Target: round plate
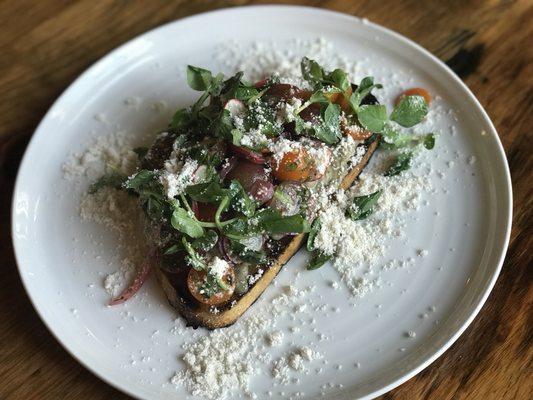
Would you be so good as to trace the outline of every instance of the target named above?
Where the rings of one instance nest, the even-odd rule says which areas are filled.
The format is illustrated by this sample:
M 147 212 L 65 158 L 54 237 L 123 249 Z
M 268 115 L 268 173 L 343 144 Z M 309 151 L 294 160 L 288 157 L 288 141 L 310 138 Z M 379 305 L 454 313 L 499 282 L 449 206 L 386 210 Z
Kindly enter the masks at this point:
M 78 212 L 81 190 L 63 179 L 61 167 L 70 151 L 81 151 L 93 136 L 121 128 L 136 136 L 164 129 L 174 106 L 187 104 L 195 97 L 185 84 L 183 71 L 186 64 L 200 65 L 216 71 L 225 67 L 212 56 L 220 43 L 236 43 L 244 48 L 256 40 L 277 42 L 280 49 L 295 38 L 315 38 L 318 32 L 348 59 L 357 59 L 384 83 L 399 90 L 403 86 L 424 86 L 441 97 L 435 103 L 451 113 L 442 112 L 436 124 L 439 137 L 426 172 L 434 187 L 427 204 L 405 223 L 409 241 L 390 246 L 386 257 L 413 258 L 413 266 L 407 270 L 383 271 L 383 285 L 357 302 L 351 307 L 347 289 L 333 291 L 327 283 L 338 278 L 333 268 L 323 268 L 314 274 L 301 272 L 300 285 L 315 284 L 327 303 L 340 308 L 341 313 L 317 313 L 318 326 L 333 340 L 317 342 L 304 331 L 294 337 L 295 344 L 314 342 L 329 363 L 321 362 L 322 374 L 303 375 L 298 383 L 275 390 L 273 398 L 303 390 L 308 398 L 319 398 L 324 387 L 336 398 L 369 398 L 384 393 L 418 373 L 451 346 L 480 310 L 497 278 L 507 247 L 511 223 L 511 184 L 505 154 L 491 121 L 470 91 L 443 63 L 414 43 L 382 27 L 346 15 L 312 8 L 266 6 L 224 9 L 176 21 L 137 37 L 104 57 L 77 79 L 54 104 L 35 132 L 21 164 L 13 200 L 13 240 L 21 277 L 35 308 L 52 333 L 73 356 L 101 378 L 125 392 L 142 399 L 183 398 L 187 390 L 168 383 L 174 372 L 182 367 L 179 357 L 184 339 L 171 333 L 175 315 L 152 280 L 134 300 L 118 308 L 105 308 L 108 296 L 101 287 L 104 276 L 116 268 L 115 237 L 99 226 L 81 221 Z M 281 273 L 277 282 L 285 285 L 297 279 L 294 271 L 303 270 L 304 256 L 300 254 Z M 269 368 L 265 363 L 265 371 L 251 381 L 251 388 L 261 395 L 272 385 Z M 135 110 L 124 105 L 125 97 L 140 96 L 142 101 Z M 153 111 L 152 105 L 162 99 L 172 107 L 159 113 Z M 107 125 L 94 116 L 104 112 L 111 121 Z M 399 75 L 410 78 L 405 82 L 393 82 Z M 86 189 L 87 182 L 80 182 L 80 187 Z M 255 304 L 249 314 L 260 308 Z

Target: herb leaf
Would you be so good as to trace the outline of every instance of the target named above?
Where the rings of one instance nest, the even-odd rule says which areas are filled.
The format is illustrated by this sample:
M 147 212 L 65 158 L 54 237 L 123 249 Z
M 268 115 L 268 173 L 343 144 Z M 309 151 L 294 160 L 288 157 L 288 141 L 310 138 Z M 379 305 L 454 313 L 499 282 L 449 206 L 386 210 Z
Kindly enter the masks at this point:
M 324 77 L 325 73 L 324 70 L 317 62 L 306 57 L 304 57 L 301 62 L 301 67 L 302 77 L 309 82 L 314 86 L 320 85 L 320 83 Z
M 271 208 L 265 208 L 257 213 L 255 217 L 258 226 L 265 231 L 272 234 L 281 233 L 302 233 L 309 232 L 310 228 L 309 224 L 305 218 L 301 215 L 283 216 L 278 211 Z
M 88 189 L 89 194 L 94 194 L 99 190 L 104 187 L 110 187 L 120 189 L 124 183 L 126 181 L 127 177 L 115 171 L 102 175 L 97 181 L 90 185 L 89 190 Z
M 351 219 L 355 221 L 364 219 L 370 215 L 373 211 L 373 207 L 377 202 L 381 194 L 379 190 L 369 195 L 354 197 L 352 204 L 348 210 L 348 213 Z
M 249 218 L 245 217 L 239 217 L 231 220 L 231 222 L 226 223 L 220 228 L 224 235 L 231 239 L 238 240 L 244 239 L 257 234 L 260 229 L 256 226 L 251 224 Z
M 435 135 L 432 133 L 426 135 L 423 141 L 423 144 L 426 149 L 429 150 L 433 149 L 435 145 Z
M 192 120 L 191 109 L 189 108 L 184 108 L 182 109 L 178 109 L 173 116 L 170 125 L 171 128 L 176 131 L 182 131 L 188 127 Z
M 198 67 L 187 65 L 187 81 L 189 86 L 193 89 L 199 91 L 206 91 L 211 84 L 213 79 L 211 71 Z
M 346 92 L 350 86 L 350 83 L 346 72 L 341 69 L 336 69 L 325 76 L 324 81 L 336 87 L 342 91 L 342 92 Z
M 262 251 L 255 251 L 248 248 L 241 243 L 235 240 L 230 240 L 230 248 L 232 252 L 236 254 L 244 261 L 252 263 L 260 264 L 264 264 L 268 262 L 268 258 L 265 252 L 261 250 Z
M 204 230 L 198 220 L 190 215 L 188 211 L 180 207 L 175 207 L 171 217 L 171 225 L 177 230 L 193 238 L 198 238 L 204 235 Z
M 183 235 L 182 240 L 183 246 L 188 254 L 186 258 L 186 262 L 193 268 L 199 271 L 206 270 L 207 266 L 202 258 L 194 249 L 190 243 L 186 239 Z
M 166 249 L 163 253 L 165 255 L 169 255 L 174 254 L 181 250 L 184 247 L 178 244 L 174 244 Z
M 374 84 L 373 77 L 369 76 L 362 79 L 356 90 L 352 93 L 349 99 L 349 103 L 354 111 L 357 112 L 361 103 L 367 95 L 369 95 L 374 88 L 382 88 L 382 84 Z
M 232 196 L 231 201 L 232 208 L 236 211 L 241 213 L 248 217 L 252 217 L 256 210 L 256 203 L 245 191 L 241 184 L 236 180 L 232 180 L 229 187 L 229 190 Z
M 428 112 L 428 105 L 422 96 L 405 96 L 394 109 L 390 116 L 391 120 L 396 122 L 404 127 L 411 127 L 421 122 Z
M 397 157 L 395 161 L 391 166 L 385 173 L 384 175 L 389 177 L 397 175 L 406 170 L 410 168 L 412 161 L 413 156 L 413 152 L 408 152 L 404 153 L 400 153 Z
M 316 217 L 311 226 L 310 232 L 307 239 L 306 247 L 308 251 L 312 251 L 315 249 L 314 245 L 314 241 L 316 236 L 320 230 L 321 228 L 321 223 L 319 217 Z
M 195 239 L 192 243 L 192 245 L 194 248 L 203 252 L 207 252 L 215 246 L 218 240 L 218 236 L 215 230 L 207 230 L 203 236 Z
M 218 182 L 214 181 L 209 182 L 201 183 L 189 186 L 185 188 L 185 192 L 193 199 L 200 202 L 215 203 L 220 202 L 223 197 L 227 195 L 227 190 L 223 189 Z
M 309 270 L 314 270 L 319 268 L 332 258 L 332 256 L 324 254 L 324 253 L 317 251 L 315 251 L 306 269 Z
M 158 174 L 156 171 L 146 170 L 141 170 L 130 178 L 124 183 L 124 187 L 138 191 L 141 187 L 151 183 Z
M 382 131 L 384 127 L 387 120 L 387 116 L 386 107 L 383 105 L 363 105 L 358 108 L 357 115 L 358 119 L 362 126 L 371 132 L 378 133 Z
M 313 136 L 327 144 L 335 144 L 339 141 L 341 137 L 340 124 L 340 112 L 341 110 L 339 105 L 330 103 L 323 109 L 322 116 L 323 114 L 323 122 L 313 128 L 311 132 L 312 136 Z

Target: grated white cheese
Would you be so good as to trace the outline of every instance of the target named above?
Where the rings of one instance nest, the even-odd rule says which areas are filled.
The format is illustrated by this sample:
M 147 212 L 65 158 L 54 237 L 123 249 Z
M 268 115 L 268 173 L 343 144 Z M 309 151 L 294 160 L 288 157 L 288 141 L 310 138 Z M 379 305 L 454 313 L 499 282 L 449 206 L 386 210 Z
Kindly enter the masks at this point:
M 214 257 L 208 265 L 208 270 L 211 274 L 217 278 L 222 278 L 228 269 L 229 265 L 228 262 L 218 257 Z
M 165 167 L 166 171 L 160 176 L 160 181 L 168 197 L 173 198 L 180 194 L 187 186 L 193 183 L 197 183 L 195 179 L 195 171 L 197 171 L 199 165 L 197 161 L 192 159 L 186 159 L 184 163 L 178 163 L 166 162 Z
M 300 290 L 292 284 L 263 307 L 248 313 L 232 327 L 212 332 L 196 331 L 183 327 L 182 320 L 170 329 L 173 334 L 187 336 L 189 341 L 183 346 L 183 368 L 172 377 L 172 384 L 186 387 L 192 394 L 211 399 L 234 398 L 234 392 L 239 391 L 252 398 L 256 396 L 249 388 L 249 381 L 269 366 L 278 384 L 290 384 L 298 380 L 292 376 L 296 373 L 308 373 L 311 361 L 324 357 L 316 349 L 309 347 L 294 347 L 275 361 L 271 359 L 269 348 L 283 345 L 284 334 L 274 324 L 283 316 L 295 321 L 298 314 L 312 315 L 312 310 L 328 310 L 327 305 L 312 303 L 305 307 L 315 286 Z M 380 171 L 364 173 L 355 189 L 339 192 L 331 182 L 317 189 L 317 193 L 310 201 L 310 208 L 323 214 L 326 222 L 316 239 L 321 248 L 339 255 L 335 265 L 343 281 L 354 296 L 363 296 L 382 284 L 379 276 L 365 275 L 362 267 L 375 263 L 384 252 L 383 238 L 401 237 L 405 223 L 402 216 L 410 210 L 416 210 L 420 202 L 421 193 L 431 191 L 428 179 L 415 176 L 409 172 L 393 178 L 383 178 Z M 282 83 L 290 83 L 306 89 L 309 84 L 294 76 L 299 75 L 301 57 L 305 55 L 317 60 L 328 68 L 333 66 L 346 69 L 354 81 L 359 72 L 358 64 L 339 55 L 323 40 L 298 42 L 298 51 L 286 52 L 275 46 L 254 45 L 249 51 L 243 52 L 240 43 L 228 44 L 217 54 L 231 70 L 244 70 L 251 79 L 262 78 L 273 72 L 280 72 Z M 103 223 L 114 229 L 136 247 L 132 252 L 144 255 L 141 244 L 147 241 L 135 239 L 136 222 L 131 221 L 132 216 L 140 216 L 135 199 L 122 192 L 106 188 L 84 199 L 81 209 L 84 218 Z M 93 181 L 103 173 L 106 164 L 112 165 L 129 176 L 136 168 L 137 157 L 126 142 L 124 132 L 103 138 L 87 152 L 73 157 L 63 168 L 65 176 L 87 176 Z M 371 193 L 379 189 L 384 191 L 370 219 L 356 223 L 345 220 L 344 209 L 354 196 Z M 365 151 L 349 136 L 344 138 L 334 152 L 332 160 L 342 161 L 332 165 L 331 180 L 343 176 L 347 169 L 346 161 L 357 164 Z M 173 156 L 166 167 L 169 176 L 166 182 L 167 195 L 175 196 L 180 190 L 180 180 L 195 173 L 190 162 L 188 174 L 185 166 L 178 163 L 179 149 L 174 149 Z M 279 106 L 279 120 L 288 119 L 301 103 L 298 99 Z M 104 281 L 105 289 L 116 292 L 123 272 L 109 275 Z M 283 143 L 283 139 L 274 144 L 268 143 L 279 160 L 294 144 Z M 248 146 L 257 145 L 263 138 L 255 132 L 243 132 L 243 139 Z M 319 160 L 327 157 L 327 153 L 317 154 L 324 150 L 317 149 L 312 158 Z M 132 269 L 137 263 L 129 256 L 122 261 Z M 313 328 L 319 342 L 331 339 Z M 222 264 L 215 260 L 215 273 L 222 274 Z M 334 205 L 330 199 L 333 194 L 337 198 Z M 341 229 L 332 222 L 337 218 Z M 326 202 L 333 206 L 326 209 Z

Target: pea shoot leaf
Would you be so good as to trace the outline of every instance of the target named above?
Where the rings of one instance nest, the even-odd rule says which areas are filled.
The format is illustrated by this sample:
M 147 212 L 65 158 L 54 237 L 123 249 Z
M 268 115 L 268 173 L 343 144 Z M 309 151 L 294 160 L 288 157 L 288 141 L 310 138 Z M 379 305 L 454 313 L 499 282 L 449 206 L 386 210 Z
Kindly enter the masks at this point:
M 307 270 L 314 270 L 319 268 L 322 266 L 332 258 L 332 256 L 328 255 L 325 254 L 319 251 L 315 251 L 308 265 L 307 266 Z
M 321 228 L 321 224 L 320 219 L 318 216 L 313 222 L 311 225 L 311 227 L 307 240 L 306 247 L 308 251 L 313 251 L 315 247 L 314 246 L 314 241 L 317 235 Z
M 175 207 L 172 214 L 171 219 L 171 225 L 177 230 L 193 238 L 201 238 L 204 234 L 204 230 L 203 228 L 197 219 L 190 215 L 188 211 L 180 207 Z
M 357 115 L 358 119 L 362 126 L 371 132 L 378 133 L 382 131 L 387 121 L 387 113 L 385 105 L 363 105 L 358 108 Z
M 411 167 L 412 160 L 413 156 L 413 152 L 409 151 L 411 152 L 401 153 L 396 157 L 394 162 L 389 169 L 385 172 L 384 176 L 393 176 L 397 175 Z
M 394 109 L 390 116 L 390 120 L 397 122 L 400 125 L 404 127 L 411 127 L 421 122 L 428 112 L 428 106 L 425 100 L 422 96 L 405 96 Z
M 278 211 L 271 208 L 265 208 L 257 213 L 254 217 L 258 226 L 266 232 L 273 234 L 294 233 L 304 233 L 309 232 L 310 228 L 309 224 L 305 218 L 301 215 L 283 216 Z
M 350 218 L 355 221 L 365 219 L 373 212 L 373 208 L 381 195 L 381 191 L 379 190 L 375 192 L 368 195 L 360 196 L 354 198 L 352 203 L 347 212 Z
M 198 254 L 184 236 L 182 238 L 182 243 L 184 248 L 188 254 L 186 258 L 186 262 L 193 268 L 199 271 L 206 270 L 207 266 L 205 262 L 202 257 Z

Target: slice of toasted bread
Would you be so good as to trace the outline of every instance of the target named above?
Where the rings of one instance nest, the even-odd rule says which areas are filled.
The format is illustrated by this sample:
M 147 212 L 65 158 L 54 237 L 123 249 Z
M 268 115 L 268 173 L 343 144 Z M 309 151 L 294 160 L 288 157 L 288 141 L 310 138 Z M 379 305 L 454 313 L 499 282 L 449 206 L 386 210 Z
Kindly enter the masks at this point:
M 172 280 L 168 272 L 160 268 L 156 268 L 156 276 L 167 297 L 170 304 L 177 309 L 180 314 L 186 319 L 188 325 L 195 327 L 202 326 L 210 329 L 214 329 L 228 326 L 233 324 L 259 297 L 265 290 L 279 272 L 281 268 L 299 249 L 305 238 L 305 234 L 298 234 L 291 239 L 283 249 L 274 263 L 269 267 L 264 270 L 263 274 L 244 295 L 236 300 L 230 308 L 221 311 L 215 314 L 206 306 L 198 303 L 194 304 L 188 299 L 182 296 L 176 286 L 172 285 Z M 351 168 L 341 182 L 340 187 L 346 189 L 350 187 L 354 181 L 364 168 L 377 147 L 379 141 L 376 140 L 366 146 L 366 151 L 359 163 Z

